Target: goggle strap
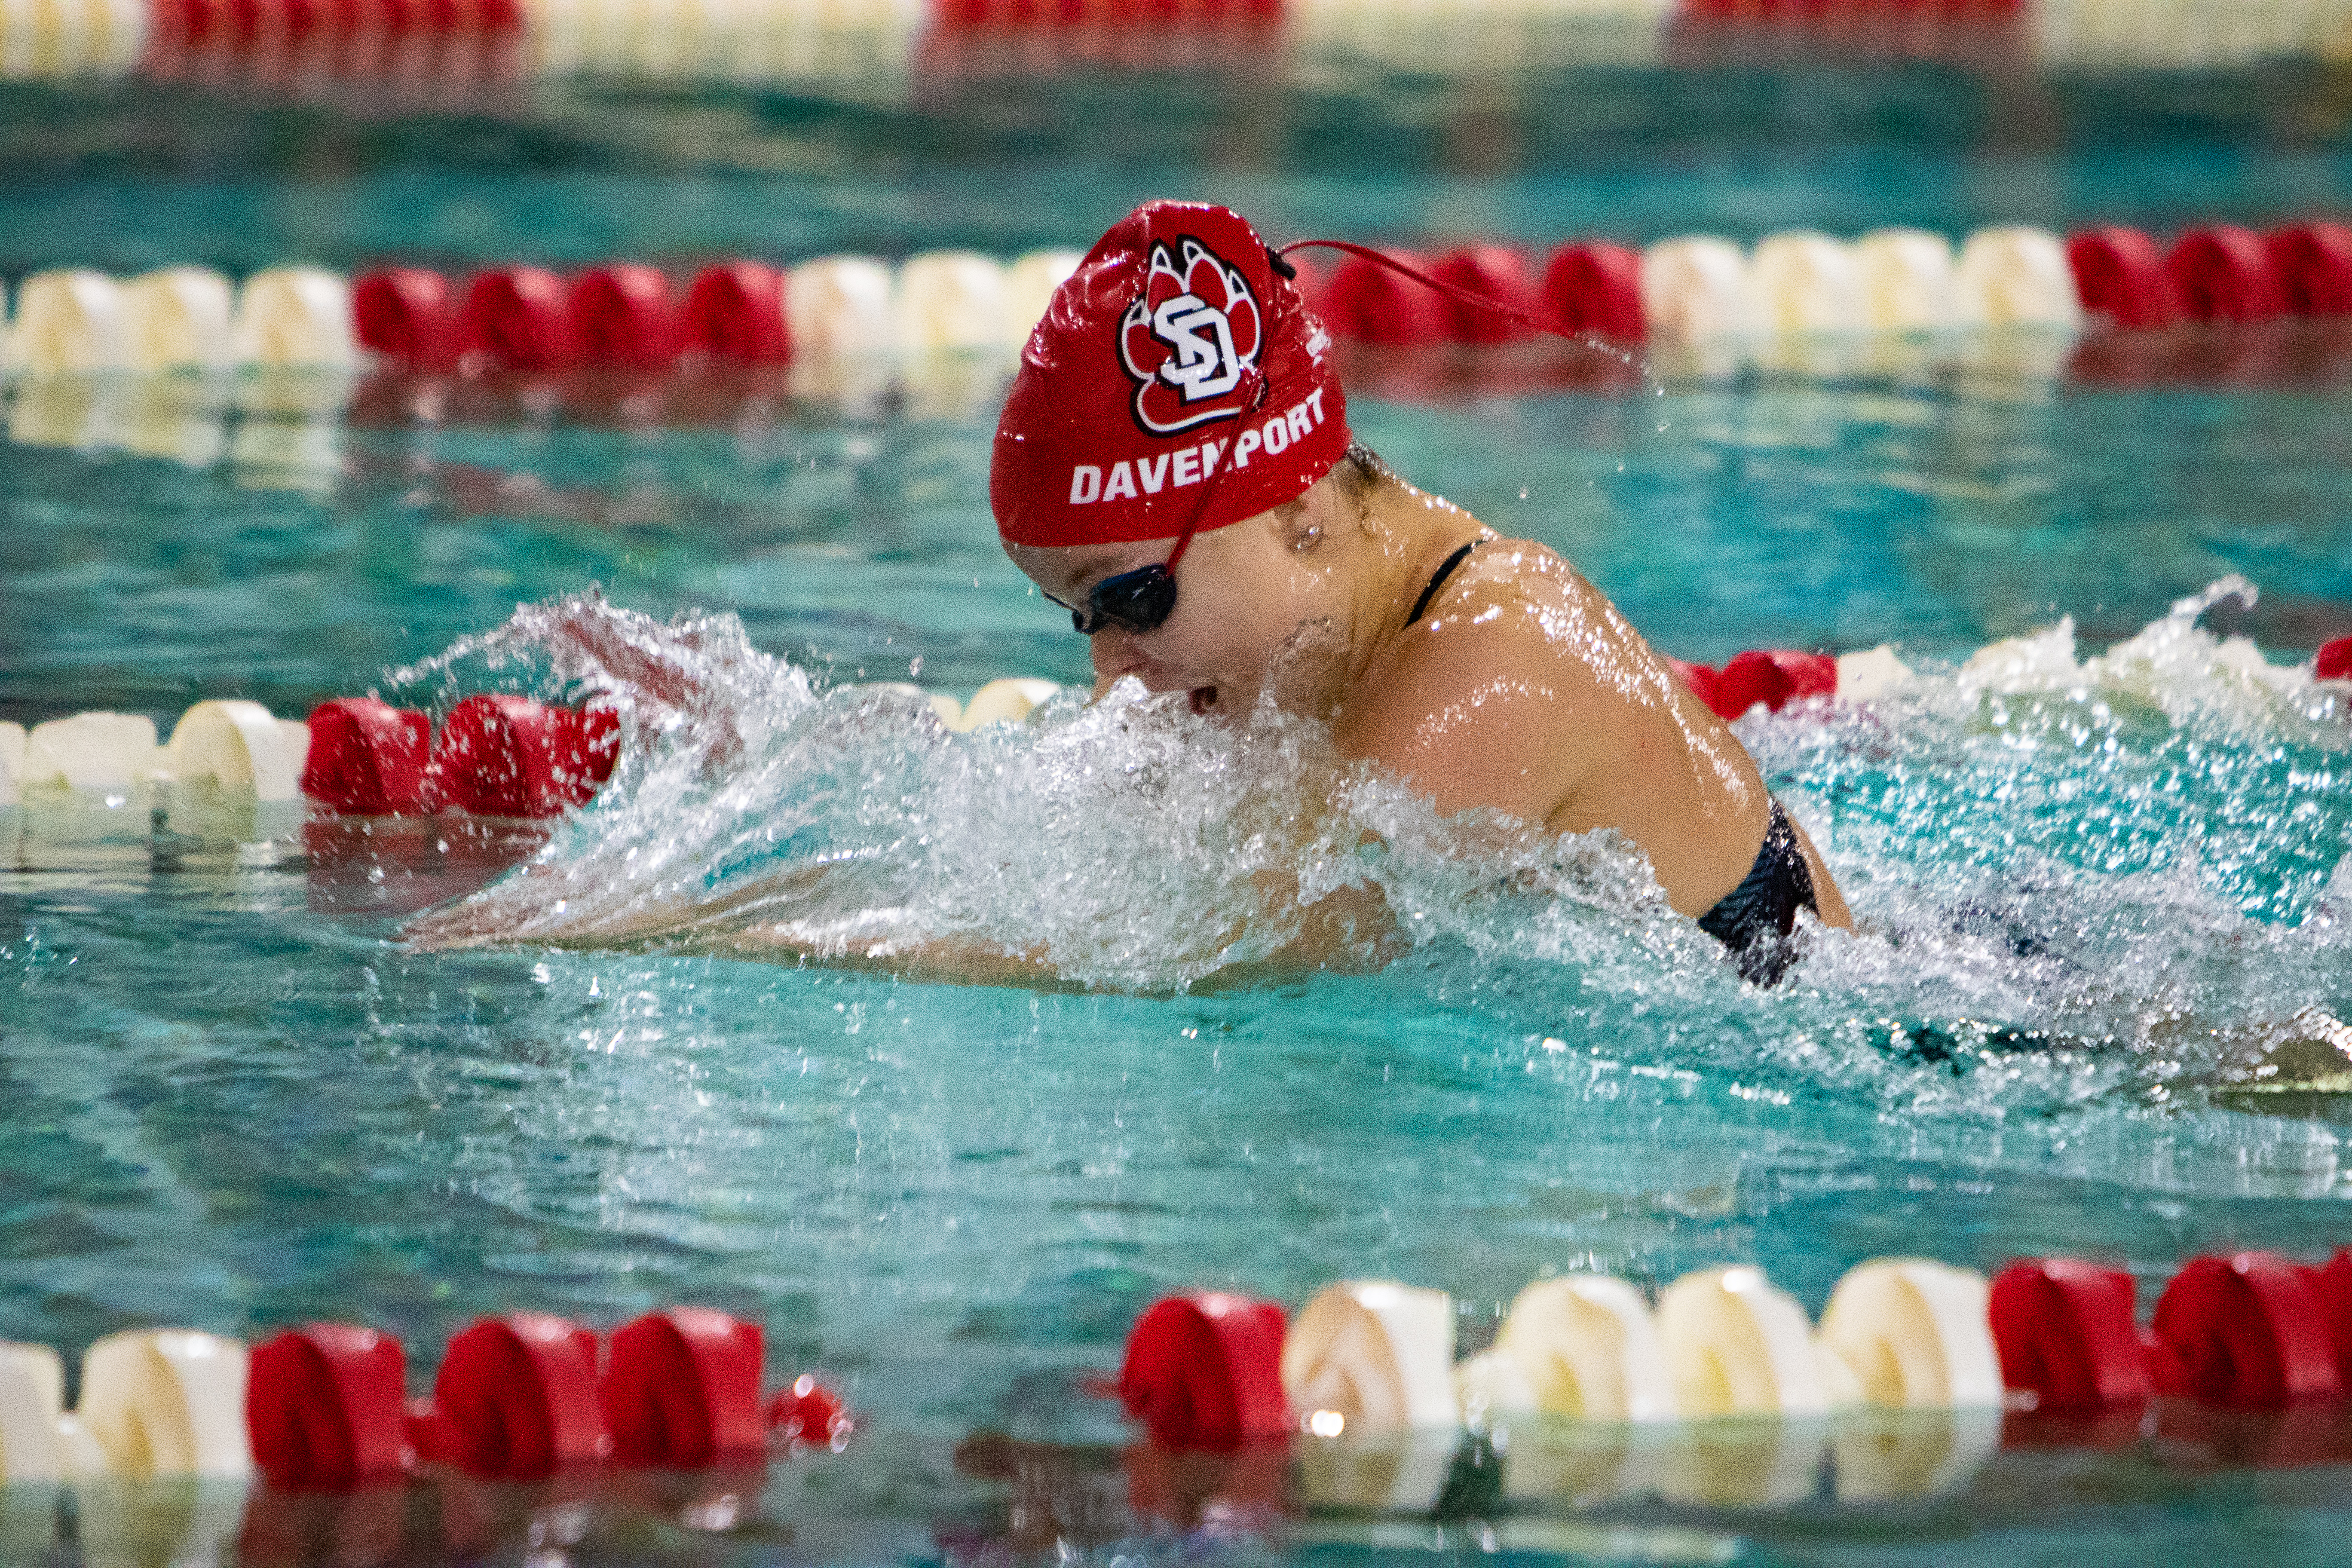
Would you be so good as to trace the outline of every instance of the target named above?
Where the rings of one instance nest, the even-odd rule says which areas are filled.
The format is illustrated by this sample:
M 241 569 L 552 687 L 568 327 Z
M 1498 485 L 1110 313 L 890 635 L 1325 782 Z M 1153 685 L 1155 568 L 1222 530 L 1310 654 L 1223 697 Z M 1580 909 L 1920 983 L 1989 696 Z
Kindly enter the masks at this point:
M 1220 459 L 1203 485 L 1202 494 L 1163 566 L 1171 574 L 1192 542 L 1212 500 L 1232 466 L 1229 450 Z M 1256 412 L 1264 404 L 1268 383 L 1261 366 L 1254 364 L 1248 369 L 1255 384 L 1246 406 L 1236 418 L 1237 424 Z

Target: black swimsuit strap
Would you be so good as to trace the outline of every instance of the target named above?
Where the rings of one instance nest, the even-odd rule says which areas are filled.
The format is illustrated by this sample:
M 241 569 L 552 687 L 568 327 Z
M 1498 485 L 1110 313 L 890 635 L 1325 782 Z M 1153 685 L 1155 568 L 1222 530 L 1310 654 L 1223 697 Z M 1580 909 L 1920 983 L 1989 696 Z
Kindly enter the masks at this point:
M 1453 552 L 1437 569 L 1417 601 L 1405 624 L 1408 627 L 1418 622 L 1434 596 L 1452 574 L 1484 540 L 1474 540 Z

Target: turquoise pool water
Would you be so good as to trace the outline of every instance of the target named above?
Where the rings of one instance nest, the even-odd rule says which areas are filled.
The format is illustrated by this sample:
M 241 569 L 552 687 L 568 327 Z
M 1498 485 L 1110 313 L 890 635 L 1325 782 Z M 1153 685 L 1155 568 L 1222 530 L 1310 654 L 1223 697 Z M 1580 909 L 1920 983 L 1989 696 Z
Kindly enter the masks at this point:
M 550 628 L 625 634 L 695 674 L 695 703 L 633 708 L 635 746 L 606 798 L 550 839 L 436 827 L 371 837 L 200 795 L 48 801 L 0 817 L 0 1336 L 79 1348 L 111 1328 L 166 1321 L 257 1337 L 306 1317 L 360 1317 L 404 1334 L 418 1364 L 471 1316 L 528 1304 L 608 1324 L 654 1304 L 698 1300 L 765 1321 L 774 1372 L 825 1370 L 866 1418 L 849 1453 L 783 1463 L 740 1529 L 695 1535 L 645 1499 L 498 1497 L 476 1542 L 414 1500 L 410 1559 L 972 1563 L 1054 1558 L 1384 1562 L 1496 1551 L 1558 1559 L 1775 1562 L 2142 1561 L 2158 1552 L 2323 1563 L 2341 1554 L 2352 1467 L 2252 1465 L 2264 1436 L 2161 1430 L 2115 1450 L 2006 1448 L 1927 1498 L 1843 1502 L 1828 1479 L 1787 1500 L 1455 1501 L 1433 1522 L 1328 1509 L 1155 1534 L 1129 1514 L 1115 1410 L 1087 1394 L 1143 1303 L 1170 1289 L 1231 1284 L 1294 1303 L 1334 1278 L 1383 1273 L 1454 1290 L 1473 1344 L 1528 1279 L 1581 1266 L 1652 1279 L 1754 1259 L 1813 1308 L 1856 1260 L 1914 1251 L 1978 1267 L 2060 1250 L 2120 1261 L 2153 1289 L 2186 1254 L 2240 1244 L 2311 1254 L 2352 1239 L 2352 1100 L 2252 1076 L 2305 1009 L 2352 1010 L 2352 714 L 2284 669 L 2352 626 L 2352 391 L 1748 382 L 1726 386 L 1355 405 L 1360 431 L 1412 478 L 1570 556 L 1664 649 L 1706 660 L 1753 645 L 1899 646 L 1922 680 L 1873 707 L 1748 719 L 1740 731 L 1837 867 L 1864 933 L 1822 943 L 1779 993 L 1748 992 L 1601 846 L 1476 847 L 1281 725 L 1237 736 L 1128 706 L 950 740 L 860 679 L 962 691 L 1007 672 L 1077 679 L 1084 649 L 1001 559 L 984 508 L 989 398 L 859 409 L 790 398 L 720 424 L 490 411 L 446 418 L 237 416 L 241 437 L 204 463 L 0 445 L 0 718 L 253 695 L 283 712 L 368 687 L 428 701 L 493 682 L 552 694 L 593 673 Z M 569 100 L 488 117 L 439 173 L 423 132 L 320 115 L 348 171 L 281 134 L 296 110 L 223 112 L 205 179 L 124 165 L 69 189 L 66 156 L 128 110 L 15 88 L 4 121 L 29 171 L 0 196 L 9 262 L 354 258 L 406 244 L 447 257 L 1082 239 L 1132 196 L 1184 180 L 1202 146 L 943 153 L 929 115 L 751 97 L 713 112 L 770 122 L 768 151 L 838 153 L 814 171 L 709 173 L 680 103 L 636 104 L 622 174 L 541 170 Z M 1568 232 L 1645 193 L 1633 231 L 2160 212 L 2210 197 L 2235 216 L 2347 199 L 2336 78 L 2267 83 L 2314 131 L 2209 122 L 2119 152 L 2162 106 L 2107 106 L 2053 151 L 2021 145 L 1968 76 L 1902 73 L 1831 101 L 1827 129 L 1733 158 L 1734 124 L 1610 174 L 1545 142 L 1483 174 L 1429 153 L 1282 151 L 1185 185 L 1258 200 L 1271 227 Z M 730 955 L 747 897 L 803 927 L 1044 944 L 1072 984 L 970 987 Z M 1399 917 L 1350 973 L 1290 977 L 1249 969 L 1288 929 L 1246 875 L 1266 866 L 1380 888 Z M 123 1540 L 236 1516 L 237 1500 L 170 1492 L 76 1510 L 86 1561 L 164 1561 Z M 488 897 L 560 944 L 419 952 L 402 922 L 537 858 Z M 1978 127 L 1990 148 L 1955 155 L 1887 108 L 1902 95 Z M 612 944 L 645 911 L 705 910 L 688 950 Z M 1985 641 L 2040 634 L 2036 658 L 1986 676 L 1958 668 Z M 49 1502 L 13 1495 L 0 1540 L 47 1541 Z M 1959 178 L 1991 168 L 2042 191 L 2040 208 Z M 776 882 L 822 857 L 845 868 L 812 894 Z M 2281 671 L 2261 679 L 2221 640 L 2241 632 Z M 1360 146 L 1381 146 L 1377 95 L 1356 96 Z M 2234 574 L 2260 595 L 2181 607 Z M 1335 787 L 1338 816 L 1302 822 L 1294 801 Z

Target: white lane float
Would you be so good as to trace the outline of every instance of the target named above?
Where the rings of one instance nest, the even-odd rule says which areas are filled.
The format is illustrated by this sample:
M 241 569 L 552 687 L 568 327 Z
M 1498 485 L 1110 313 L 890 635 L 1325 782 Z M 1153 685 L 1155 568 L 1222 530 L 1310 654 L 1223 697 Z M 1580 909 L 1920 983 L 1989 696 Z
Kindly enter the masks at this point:
M 120 1332 L 95 1341 L 84 1356 L 78 1416 L 103 1452 L 113 1474 L 134 1478 L 177 1476 L 245 1478 L 253 1472 L 245 1414 L 248 1354 L 242 1342 L 198 1331 L 166 1329 Z
M 1346 1436 L 1335 1441 L 1309 1441 L 1294 1446 L 1300 1499 L 1310 1506 L 1389 1513 L 1427 1515 L 1442 1498 L 1455 1460 L 1459 1435 L 1448 1430 L 1420 1429 Z
M 1005 268 L 1003 283 L 1005 320 L 1016 340 L 1024 342 L 1029 332 L 1042 318 L 1056 288 L 1075 272 L 1084 255 L 1076 250 L 1046 249 L 1029 252 L 1015 259 Z
M 260 803 L 300 800 L 299 786 L 309 746 L 309 726 L 299 721 L 279 721 L 259 703 L 243 700 L 203 700 L 188 709 L 174 726 L 164 752 L 163 767 L 177 783 L 187 784 L 208 778 L 225 792 L 249 794 Z
M 1782 333 L 1839 333 L 1855 331 L 1867 325 L 1863 272 L 1854 247 L 1824 234 L 1808 230 L 1770 235 L 1758 243 L 1749 264 L 1750 275 L 1767 327 Z
M 952 352 L 995 347 L 1024 336 L 1033 321 L 1014 326 L 1009 318 L 1005 268 L 993 258 L 972 251 L 940 251 L 910 257 L 899 269 L 896 295 L 896 320 L 899 346 L 909 352 L 937 351 Z
M 1883 644 L 1872 648 L 1837 655 L 1835 697 L 1839 701 L 1867 701 L 1882 697 L 1913 679 L 1914 672 L 1895 653 L 1891 644 Z
M 1282 1349 L 1281 1373 L 1286 1395 L 1307 1434 L 1318 1436 L 1456 1428 L 1459 1418 L 1454 1375 L 1455 1315 L 1446 1292 L 1372 1279 L 1333 1284 L 1311 1300 L 1292 1322 Z
M 112 374 L 31 374 L 20 378 L 8 412 L 8 436 L 17 445 L 90 452 L 122 446 L 140 379 Z
M 38 1344 L 0 1342 L 0 1489 L 12 1484 L 56 1482 L 70 1474 L 58 1431 L 63 1416 L 63 1363 L 53 1348 Z
M 9 362 L 18 371 L 36 375 L 116 371 L 132 368 L 129 316 L 121 285 L 107 274 L 89 268 L 58 268 L 32 274 L 19 287 L 15 321 L 9 335 Z
M 1675 1390 L 1655 1322 L 1639 1290 L 1626 1281 L 1599 1274 L 1578 1274 L 1531 1283 L 1515 1300 L 1492 1350 L 1465 1362 L 1459 1379 L 1465 1416 L 1540 1413 L 1599 1423 L 1654 1423 L 1673 1420 L 1676 1414 Z
M 1818 1337 L 1822 1346 L 1853 1372 L 1864 1403 L 1888 1408 L 2000 1407 L 2004 1391 L 1988 1313 L 1989 1284 L 1981 1274 L 1928 1260 L 1898 1258 L 1866 1261 L 1849 1271 L 1835 1287 L 1822 1317 Z
M 784 292 L 784 306 L 795 360 L 827 360 L 887 352 L 896 345 L 892 275 L 887 266 L 875 258 L 847 255 L 821 258 L 790 268 Z
M 176 462 L 192 469 L 204 469 L 219 461 L 228 447 L 227 387 L 219 378 L 181 374 L 143 376 L 128 387 L 116 436 L 125 451 Z
M 1040 706 L 1060 691 L 1058 683 L 1036 678 L 1000 678 L 982 686 L 948 723 L 950 729 L 967 732 L 995 722 L 1024 722 Z
M 2052 231 L 2026 226 L 1992 226 L 1972 231 L 1961 247 L 1954 276 L 1958 318 L 1966 325 L 2077 330 L 2083 321 L 2080 295 L 2063 240 Z
M 1939 234 L 1914 228 L 1889 228 L 1865 234 L 1853 247 L 1859 268 L 1864 324 L 1879 331 L 1917 331 L 1948 328 L 1958 322 L 1959 312 L 1954 250 L 1948 239 Z
M 1640 270 L 1640 292 L 1645 320 L 1651 335 L 1691 342 L 1719 336 L 1752 331 L 1759 325 L 1761 316 L 1746 258 L 1738 245 L 1717 236 L 1693 236 L 1661 241 L 1643 250 Z
M 1996 1405 L 1938 1410 L 1867 1411 L 1851 1414 L 1832 1426 L 1828 1441 L 1840 1501 L 1853 1502 L 1942 1495 L 1962 1491 L 2000 1446 L 2003 1412 Z
M 265 269 L 247 277 L 238 293 L 233 325 L 234 353 L 237 363 L 250 366 L 290 368 L 351 368 L 360 363 L 349 279 L 340 273 L 319 267 L 291 266 Z
M 189 370 L 218 372 L 231 368 L 236 361 L 232 332 L 234 291 L 226 277 L 206 268 L 182 266 L 163 268 L 135 278 L 122 287 L 131 367 L 142 372 Z
M 1855 1392 L 1852 1373 L 1817 1349 L 1805 1311 L 1793 1297 L 1771 1285 L 1759 1267 L 1740 1266 L 1687 1274 L 1669 1286 L 1657 1303 L 1658 1326 L 1680 1415 L 1690 1421 L 1734 1415 L 1820 1416 L 1851 1402 Z
M 142 715 L 105 712 L 87 712 L 36 725 L 27 735 L 23 782 L 26 786 L 57 785 L 73 789 L 114 790 L 127 789 L 154 773 L 157 761 L 156 731 L 152 721 Z
M 21 804 L 26 766 L 27 733 L 23 726 L 13 722 L 0 721 L 0 808 Z

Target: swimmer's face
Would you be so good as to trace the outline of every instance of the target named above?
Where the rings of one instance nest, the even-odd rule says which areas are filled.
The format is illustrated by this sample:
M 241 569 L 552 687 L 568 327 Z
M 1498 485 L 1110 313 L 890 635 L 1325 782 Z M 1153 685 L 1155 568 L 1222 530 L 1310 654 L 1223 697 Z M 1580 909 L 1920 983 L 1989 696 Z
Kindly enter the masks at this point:
M 1196 712 L 1247 712 L 1264 689 L 1277 653 L 1302 627 L 1331 616 L 1336 600 L 1332 564 L 1313 546 L 1321 535 L 1314 521 L 1328 480 L 1308 491 L 1307 508 L 1259 515 L 1195 537 L 1175 571 L 1178 593 L 1174 612 L 1162 626 L 1144 634 L 1108 626 L 1089 639 L 1098 693 L 1121 677 L 1135 676 L 1152 692 L 1186 691 Z M 1167 561 L 1176 543 L 1170 539 L 1132 543 L 1049 548 L 1007 545 L 1012 561 L 1046 594 L 1066 604 L 1083 605 L 1094 586 L 1110 576 Z

